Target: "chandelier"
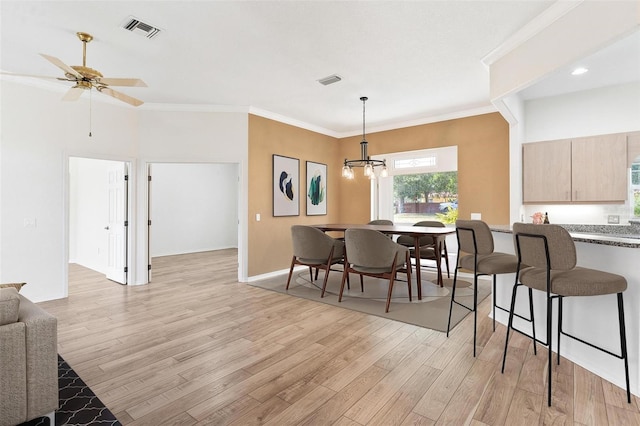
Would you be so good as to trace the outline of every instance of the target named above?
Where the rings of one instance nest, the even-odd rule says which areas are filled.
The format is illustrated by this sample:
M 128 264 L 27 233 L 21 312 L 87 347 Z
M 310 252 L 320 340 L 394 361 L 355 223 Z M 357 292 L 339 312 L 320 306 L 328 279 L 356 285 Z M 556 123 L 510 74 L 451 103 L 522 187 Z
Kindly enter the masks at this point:
M 382 168 L 380 174 L 381 177 L 387 177 L 388 173 L 386 165 L 386 160 L 379 160 L 371 159 L 368 155 L 368 143 L 365 137 L 365 102 L 369 99 L 366 97 L 361 97 L 360 99 L 363 103 L 363 125 L 362 140 L 360 144 L 361 155 L 360 159 L 354 160 L 348 160 L 345 158 L 342 170 L 342 177 L 349 179 L 354 179 L 354 174 L 353 167 L 364 167 L 364 175 L 370 179 L 375 179 L 375 175 L 374 168 L 381 166 Z

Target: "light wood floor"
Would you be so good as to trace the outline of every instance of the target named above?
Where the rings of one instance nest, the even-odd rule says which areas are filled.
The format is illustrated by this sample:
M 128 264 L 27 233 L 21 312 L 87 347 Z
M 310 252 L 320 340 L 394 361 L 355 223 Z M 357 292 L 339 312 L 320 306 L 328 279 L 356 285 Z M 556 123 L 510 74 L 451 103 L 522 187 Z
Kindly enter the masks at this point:
M 639 398 L 627 405 L 624 391 L 564 359 L 554 375 L 554 406 L 548 409 L 545 398 L 546 354 L 543 349 L 534 357 L 529 340 L 517 334 L 511 341 L 506 373 L 499 374 L 505 328 L 501 326 L 492 334 L 488 298 L 480 305 L 479 356 L 472 358 L 472 316 L 468 316 L 447 339 L 443 333 L 256 288 L 236 281 L 236 250 L 154 258 L 153 283 L 143 286 L 122 286 L 108 281 L 93 271 L 71 264 L 69 298 L 39 304 L 59 318 L 59 352 L 123 424 L 140 425 L 220 425 L 287 424 L 384 425 L 445 424 L 496 425 L 537 424 L 640 425 Z

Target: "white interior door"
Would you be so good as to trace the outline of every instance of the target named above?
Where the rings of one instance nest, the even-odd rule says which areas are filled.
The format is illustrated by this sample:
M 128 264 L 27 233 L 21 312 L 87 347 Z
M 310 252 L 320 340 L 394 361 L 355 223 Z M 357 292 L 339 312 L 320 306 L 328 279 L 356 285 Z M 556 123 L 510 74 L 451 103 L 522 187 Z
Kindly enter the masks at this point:
M 107 271 L 106 275 L 108 279 L 123 284 L 127 284 L 127 231 L 128 227 L 127 210 L 127 196 L 128 184 L 127 167 L 126 163 L 115 163 L 108 171 L 108 223 L 106 227 L 108 239 Z

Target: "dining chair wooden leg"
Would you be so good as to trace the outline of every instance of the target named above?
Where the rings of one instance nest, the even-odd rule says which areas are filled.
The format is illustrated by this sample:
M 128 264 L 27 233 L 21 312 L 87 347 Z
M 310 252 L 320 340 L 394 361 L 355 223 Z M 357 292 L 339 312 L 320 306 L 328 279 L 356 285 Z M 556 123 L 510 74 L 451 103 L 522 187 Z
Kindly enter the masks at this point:
M 348 263 L 345 262 L 345 268 L 343 272 L 339 294 L 339 298 L 338 300 L 340 303 L 342 299 L 345 282 L 348 276 Z
M 330 267 L 331 263 L 329 262 L 328 264 L 323 266 L 323 268 L 327 268 L 325 270 L 325 275 L 322 288 L 321 297 L 322 298 L 324 297 L 326 289 Z
M 389 286 L 387 300 L 386 304 L 385 313 L 388 313 L 389 311 L 390 302 L 393 288 L 395 274 L 391 274 L 389 281 Z
M 295 264 L 295 260 L 296 260 L 295 256 L 293 256 L 291 263 L 290 269 L 287 282 L 286 289 L 288 290 L 290 283 Z
M 444 255 L 445 263 L 447 271 L 447 277 L 450 278 L 450 273 L 449 262 L 448 253 L 447 249 L 446 242 L 443 242 L 444 251 Z

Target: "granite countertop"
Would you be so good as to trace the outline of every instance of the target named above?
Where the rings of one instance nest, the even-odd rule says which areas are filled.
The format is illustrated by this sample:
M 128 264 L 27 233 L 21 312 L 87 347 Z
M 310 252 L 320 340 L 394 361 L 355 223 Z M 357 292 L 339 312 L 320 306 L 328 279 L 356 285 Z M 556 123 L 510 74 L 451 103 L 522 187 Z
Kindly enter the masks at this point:
M 640 233 L 638 230 L 638 223 L 633 223 L 629 226 L 611 225 L 581 225 L 561 224 L 559 225 L 567 229 L 575 242 L 580 242 L 631 248 L 640 248 Z M 493 225 L 489 227 L 493 232 L 512 233 L 511 225 Z

